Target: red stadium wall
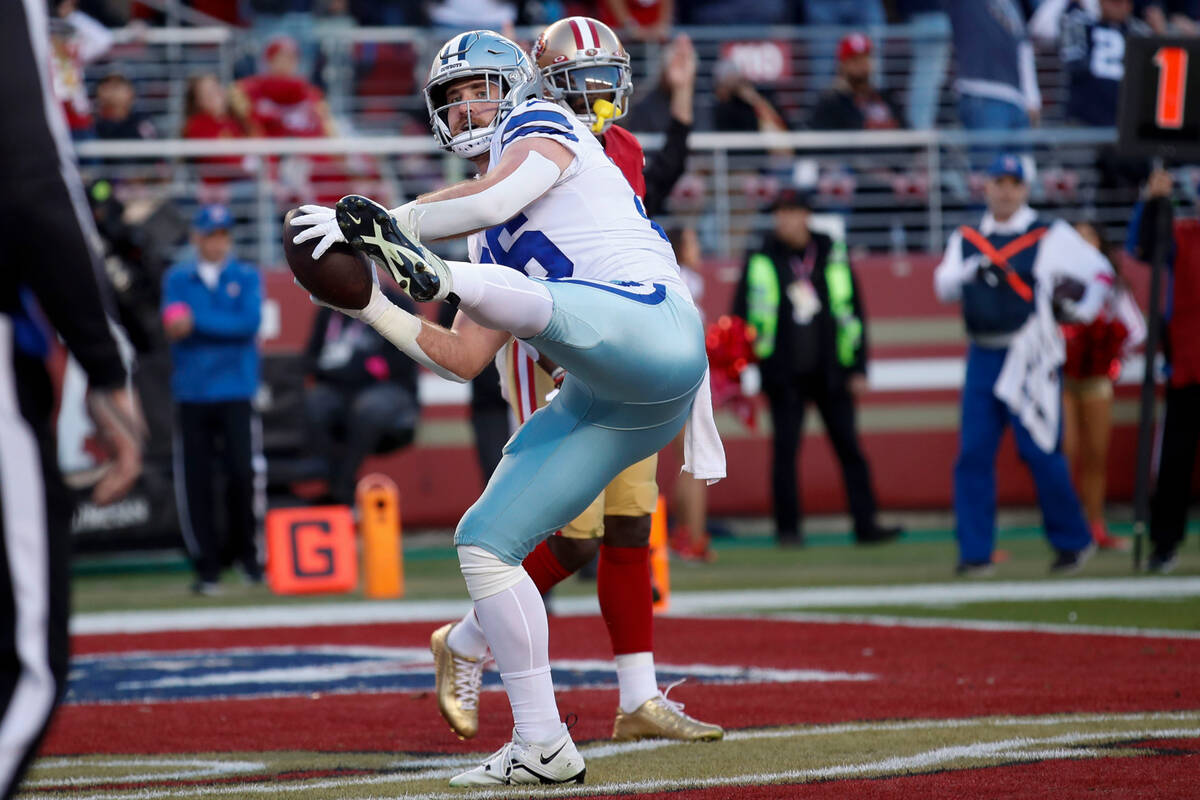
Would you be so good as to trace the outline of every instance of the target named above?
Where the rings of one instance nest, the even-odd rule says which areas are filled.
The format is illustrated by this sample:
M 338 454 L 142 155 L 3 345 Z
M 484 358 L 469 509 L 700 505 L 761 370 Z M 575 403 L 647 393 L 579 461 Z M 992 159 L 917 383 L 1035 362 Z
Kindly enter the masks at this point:
M 870 391 L 860 405 L 860 416 L 874 420 L 863 432 L 863 441 L 882 509 L 944 509 L 950 506 L 952 469 L 957 443 L 957 391 L 951 388 Z M 932 273 L 938 258 L 918 253 L 903 259 L 875 255 L 856 260 L 855 266 L 868 315 L 871 358 L 876 364 L 905 363 L 919 370 L 920 359 L 960 357 L 966 352 L 956 306 L 939 305 L 932 293 Z M 478 496 L 482 483 L 469 441 L 464 437 L 461 444 L 416 447 L 369 461 L 364 469 L 388 473 L 400 487 L 406 525 L 450 527 Z M 752 434 L 731 420 L 725 437 L 730 477 L 709 489 L 711 514 L 769 514 L 769 441 L 761 431 Z M 838 463 L 823 434 L 809 431 L 802 446 L 801 471 L 804 508 L 808 513 L 838 513 L 846 510 Z M 286 271 L 268 273 L 267 293 L 279 306 L 279 331 L 263 345 L 267 351 L 296 351 L 304 345 L 314 309 Z M 1132 496 L 1137 427 L 1130 410 L 1138 395 L 1136 386 L 1120 386 L 1117 391 L 1118 411 L 1109 460 L 1109 500 L 1126 501 Z M 1018 458 L 1010 436 L 1005 436 L 997 467 L 999 503 L 1027 507 L 1037 502 L 1031 482 Z M 702 304 L 711 319 L 728 308 L 739 265 L 711 261 L 701 269 L 707 281 Z M 426 406 L 421 420 L 466 431 L 467 408 L 458 406 Z M 660 457 L 659 484 L 668 489 L 678 475 L 680 456 L 668 450 Z M 1145 270 L 1133 264 L 1124 270 L 1145 306 Z M 953 332 L 952 336 L 932 338 L 921 329 Z

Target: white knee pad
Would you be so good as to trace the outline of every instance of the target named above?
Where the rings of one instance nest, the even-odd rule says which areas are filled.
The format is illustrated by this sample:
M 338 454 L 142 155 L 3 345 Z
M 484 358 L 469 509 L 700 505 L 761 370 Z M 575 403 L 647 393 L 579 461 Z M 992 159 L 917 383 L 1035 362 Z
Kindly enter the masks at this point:
M 499 557 L 484 549 L 473 545 L 464 545 L 457 548 L 462 573 L 472 600 L 477 601 L 511 588 L 525 578 L 527 574 L 521 565 L 511 565 L 504 562 Z

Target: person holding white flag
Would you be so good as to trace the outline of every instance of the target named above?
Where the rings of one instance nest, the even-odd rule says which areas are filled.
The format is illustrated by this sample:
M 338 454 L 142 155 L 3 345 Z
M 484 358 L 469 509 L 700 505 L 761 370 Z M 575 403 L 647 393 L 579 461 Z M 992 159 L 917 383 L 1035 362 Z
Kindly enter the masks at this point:
M 1054 316 L 1089 323 L 1103 307 L 1113 284 L 1112 265 L 1067 223 L 1043 219 L 1027 205 L 1028 187 L 1021 156 L 1002 153 L 989 168 L 986 189 L 987 211 L 978 227 L 963 226 L 951 235 L 943 259 L 934 276 L 934 289 L 942 302 L 961 301 L 969 341 L 962 407 L 960 446 L 954 473 L 954 505 L 959 552 L 958 575 L 977 577 L 992 574 L 996 502 L 995 458 L 1005 426 L 1012 425 L 1019 455 L 1032 472 L 1047 536 L 1055 552 L 1050 571 L 1057 573 L 1077 572 L 1095 549 L 1061 449 L 1061 367 L 1066 354 Z

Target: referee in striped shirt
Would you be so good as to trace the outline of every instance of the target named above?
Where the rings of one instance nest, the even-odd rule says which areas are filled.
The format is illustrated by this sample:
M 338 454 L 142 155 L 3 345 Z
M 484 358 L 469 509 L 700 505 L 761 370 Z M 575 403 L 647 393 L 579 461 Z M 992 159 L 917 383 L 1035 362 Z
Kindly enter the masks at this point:
M 53 96 L 48 75 L 50 58 L 46 0 L 12 0 L 0 28 L 0 239 L 0 798 L 11 798 L 42 736 L 54 708 L 65 689 L 68 658 L 69 577 L 68 572 L 70 504 L 58 471 L 50 420 L 55 398 L 43 358 L 49 335 L 40 329 L 43 316 L 55 327 L 89 377 L 88 405 L 100 437 L 114 453 L 92 496 L 98 504 L 112 502 L 125 494 L 141 472 L 141 443 L 144 426 L 111 330 L 94 243 L 96 235 L 73 160 L 61 108 Z

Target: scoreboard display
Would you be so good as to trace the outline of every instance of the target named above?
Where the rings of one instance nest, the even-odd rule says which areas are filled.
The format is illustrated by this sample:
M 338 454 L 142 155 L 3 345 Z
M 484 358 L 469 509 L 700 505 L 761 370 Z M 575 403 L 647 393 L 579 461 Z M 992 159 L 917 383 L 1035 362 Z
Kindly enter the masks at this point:
M 1126 39 L 1124 78 L 1121 86 L 1118 118 L 1119 148 L 1123 154 L 1189 161 L 1200 160 L 1200 38 L 1170 36 L 1132 37 Z

